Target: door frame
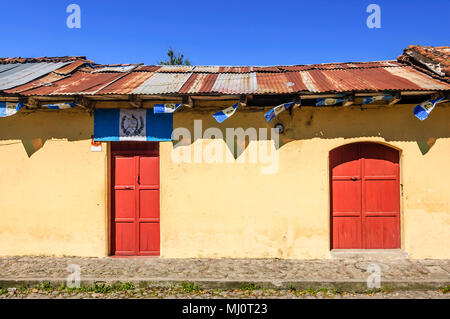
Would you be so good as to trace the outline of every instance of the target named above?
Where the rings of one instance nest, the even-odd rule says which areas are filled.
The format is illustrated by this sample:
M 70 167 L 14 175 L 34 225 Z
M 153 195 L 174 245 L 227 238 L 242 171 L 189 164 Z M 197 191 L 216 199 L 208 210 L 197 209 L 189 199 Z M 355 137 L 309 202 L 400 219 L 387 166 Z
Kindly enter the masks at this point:
M 113 150 L 113 143 L 127 143 L 127 141 L 123 141 L 119 142 L 108 142 L 107 155 L 107 226 L 107 255 L 114 258 L 159 258 L 161 254 L 161 246 L 160 249 L 160 255 L 147 255 L 143 256 L 137 255 L 131 255 L 127 256 L 123 255 L 114 255 L 114 229 L 113 225 L 114 221 L 113 219 L 114 215 L 114 204 L 112 201 L 113 186 L 114 186 L 112 181 L 114 165 L 112 160 L 114 156 L 119 155 L 148 156 L 156 156 L 158 159 L 158 167 L 160 168 L 160 154 L 159 151 L 160 147 L 159 142 L 141 142 L 144 143 L 151 143 L 157 146 L 152 149 L 144 150 Z M 159 195 L 161 200 L 161 194 L 160 190 L 161 188 L 160 169 L 159 170 Z
M 327 164 L 328 178 L 328 198 L 329 204 L 328 219 L 329 233 L 328 231 L 329 239 L 329 251 L 336 250 L 333 246 L 333 234 L 332 201 L 332 173 L 331 168 L 330 153 L 337 148 L 352 144 L 365 143 L 379 144 L 385 146 L 394 150 L 398 152 L 398 156 L 399 160 L 398 164 L 399 166 L 398 170 L 399 198 L 399 219 L 400 227 L 399 225 L 400 241 L 400 248 L 391 250 L 395 251 L 399 249 L 402 250 L 404 249 L 404 220 L 403 207 L 404 207 L 403 198 L 403 150 L 397 147 L 387 143 L 381 141 L 377 141 L 367 140 L 363 139 L 337 145 L 333 147 L 328 150 Z M 342 249 L 350 251 L 353 249 Z M 366 249 L 370 251 L 372 249 Z M 341 249 L 337 249 L 340 251 Z

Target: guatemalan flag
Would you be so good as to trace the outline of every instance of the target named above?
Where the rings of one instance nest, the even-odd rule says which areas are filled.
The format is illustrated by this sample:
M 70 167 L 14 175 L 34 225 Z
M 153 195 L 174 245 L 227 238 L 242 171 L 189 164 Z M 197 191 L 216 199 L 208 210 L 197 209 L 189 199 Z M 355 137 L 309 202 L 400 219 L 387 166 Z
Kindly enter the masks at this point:
M 95 109 L 94 114 L 94 141 L 171 141 L 173 126 L 173 113 L 168 113 L 155 115 L 151 109 Z
M 239 105 L 239 103 L 236 104 L 225 109 L 221 111 L 214 113 L 213 116 L 216 120 L 217 122 L 221 123 L 228 118 L 232 116 L 235 112 Z
M 0 102 L 0 117 L 5 117 L 13 115 L 19 111 L 23 106 L 24 105 L 20 102 Z
M 66 103 L 48 104 L 42 105 L 42 107 L 45 107 L 49 109 L 68 109 L 73 108 L 77 105 L 75 103 L 71 102 L 64 102 Z
M 414 114 L 417 118 L 421 120 L 425 120 L 429 115 L 434 108 L 436 104 L 440 102 L 444 98 L 439 98 L 441 99 L 433 100 L 429 100 L 421 103 L 414 108 Z
M 181 103 L 179 104 L 155 104 L 154 107 L 154 112 L 155 114 L 166 113 L 172 113 L 176 111 L 182 104 Z
M 264 115 L 266 119 L 267 122 L 269 122 L 283 111 L 288 109 L 294 105 L 294 102 L 288 102 L 290 103 L 285 103 L 277 106 L 272 109 Z
M 368 97 L 365 97 L 363 100 L 363 104 L 369 104 L 375 101 L 380 100 L 390 100 L 394 98 L 396 96 L 389 94 L 383 94 L 385 95 L 380 95 Z
M 347 98 L 318 98 L 317 101 L 316 106 L 325 106 L 334 105 L 343 102 L 345 102 L 349 99 Z

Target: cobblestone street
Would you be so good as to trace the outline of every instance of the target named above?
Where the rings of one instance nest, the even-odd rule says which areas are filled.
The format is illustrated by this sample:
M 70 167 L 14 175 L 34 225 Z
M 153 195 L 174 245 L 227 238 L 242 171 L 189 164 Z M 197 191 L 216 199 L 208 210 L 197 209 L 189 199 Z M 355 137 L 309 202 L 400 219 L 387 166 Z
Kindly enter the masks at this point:
M 103 293 L 95 292 L 70 292 L 57 290 L 33 289 L 21 290 L 17 288 L 11 288 L 0 295 L 0 299 L 114 299 L 118 298 L 157 299 L 225 299 L 231 298 L 246 299 L 263 299 L 267 298 L 274 299 L 372 299 L 386 298 L 391 299 L 407 299 L 411 298 L 422 299 L 450 299 L 450 293 L 444 293 L 439 290 L 414 291 L 377 292 L 357 293 L 341 292 L 320 290 L 318 291 L 309 290 L 305 291 L 281 290 L 268 289 L 246 290 L 239 289 L 227 290 L 203 290 L 187 292 L 181 288 L 173 288 L 163 289 L 159 288 L 143 289 L 131 289 L 124 291 L 115 291 Z
M 288 288 L 304 291 L 310 288 L 318 291 L 322 288 L 362 292 L 367 291 L 367 278 L 371 273 L 368 269 L 369 265 L 376 264 L 380 270 L 381 288 L 391 290 L 413 290 L 430 291 L 423 297 L 434 296 L 445 296 L 438 293 L 439 288 L 448 287 L 450 283 L 450 260 L 412 260 L 404 258 L 376 260 L 357 258 L 318 260 L 243 259 L 174 259 L 152 258 L 106 258 L 2 257 L 0 261 L 0 286 L 4 288 L 24 286 L 29 287 L 39 286 L 42 282 L 49 282 L 55 287 L 65 284 L 69 273 L 67 267 L 71 264 L 79 265 L 82 285 L 98 283 L 131 282 L 138 288 L 162 288 L 167 289 L 183 282 L 195 283 L 200 289 L 221 289 L 229 291 L 233 295 L 232 289 L 239 288 L 247 283 L 253 283 L 261 289 L 281 289 L 282 296 L 289 297 Z M 162 290 L 162 295 L 166 294 L 166 290 Z M 9 296 L 6 292 L 2 296 Z

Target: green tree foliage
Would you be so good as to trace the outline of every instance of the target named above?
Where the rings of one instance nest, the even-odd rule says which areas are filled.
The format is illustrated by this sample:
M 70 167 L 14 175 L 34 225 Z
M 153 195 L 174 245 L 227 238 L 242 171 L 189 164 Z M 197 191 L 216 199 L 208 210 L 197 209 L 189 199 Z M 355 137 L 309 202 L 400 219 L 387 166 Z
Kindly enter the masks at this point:
M 159 65 L 191 65 L 190 61 L 186 58 L 185 59 L 183 54 L 179 52 L 175 53 L 173 49 L 171 48 L 169 48 L 167 53 L 168 59 L 169 60 L 161 61 L 160 60 Z

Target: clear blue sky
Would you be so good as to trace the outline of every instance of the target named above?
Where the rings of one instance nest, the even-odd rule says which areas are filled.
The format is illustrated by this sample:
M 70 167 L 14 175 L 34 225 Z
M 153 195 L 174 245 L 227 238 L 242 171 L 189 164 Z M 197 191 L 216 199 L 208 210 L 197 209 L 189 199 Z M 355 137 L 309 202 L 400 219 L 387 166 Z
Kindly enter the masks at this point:
M 98 63 L 138 63 L 155 64 L 164 57 L 169 46 L 181 51 L 196 65 L 252 65 L 301 64 L 395 59 L 407 45 L 450 45 L 450 0 L 444 0 L 311 0 L 307 1 L 297 0 L 212 0 L 204 1 L 152 0 L 146 1 L 124 0 L 49 0 L 45 1 L 16 0 L 3 3 L 0 9 L 1 43 L 0 56 L 7 57 L 18 56 L 27 57 L 77 55 L 84 55 Z M 66 25 L 66 7 L 73 2 L 81 7 L 81 29 L 69 29 Z M 381 29 L 369 29 L 366 25 L 366 7 L 373 2 L 381 7 Z

